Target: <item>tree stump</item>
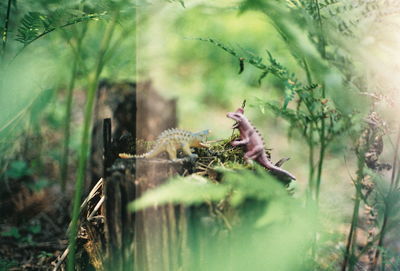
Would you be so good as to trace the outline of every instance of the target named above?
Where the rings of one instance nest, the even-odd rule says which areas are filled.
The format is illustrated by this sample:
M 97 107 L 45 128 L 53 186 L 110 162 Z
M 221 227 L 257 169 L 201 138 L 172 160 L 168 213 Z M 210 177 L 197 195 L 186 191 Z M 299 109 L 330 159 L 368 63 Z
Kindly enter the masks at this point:
M 140 158 L 119 160 L 113 165 L 113 172 L 106 178 L 104 183 L 105 205 L 105 221 L 107 265 L 114 270 L 139 270 L 144 271 L 173 270 L 184 269 L 188 251 L 187 246 L 187 224 L 186 209 L 181 206 L 175 206 L 171 204 L 162 206 L 155 206 L 133 214 L 127 210 L 128 203 L 141 196 L 147 191 L 162 185 L 166 180 L 174 176 L 189 174 L 192 170 L 193 164 L 184 159 L 173 161 L 162 159 L 147 159 Z
M 155 140 L 160 133 L 167 129 L 177 127 L 176 106 L 176 99 L 170 100 L 162 97 L 152 85 L 151 81 L 147 81 L 136 84 L 131 82 L 115 83 L 111 83 L 104 81 L 100 83 L 97 94 L 94 112 L 94 120 L 92 132 L 92 143 L 91 148 L 90 171 L 88 176 L 91 176 L 90 188 L 103 176 L 103 124 L 103 118 L 111 118 L 113 123 L 112 132 L 113 143 L 118 142 L 121 148 L 120 152 L 136 153 L 140 153 L 144 151 L 143 149 L 136 149 L 136 139 L 150 141 Z M 120 139 L 128 134 L 132 135 L 133 141 L 128 148 Z
M 176 175 L 183 175 L 192 171 L 193 165 L 184 160 L 172 161 L 164 159 L 118 159 L 118 153 L 125 152 L 132 153 L 145 151 L 136 149 L 136 138 L 149 141 L 153 140 L 163 131 L 177 126 L 176 109 L 176 100 L 168 100 L 159 95 L 149 81 L 138 84 L 129 83 L 115 84 L 109 84 L 104 82 L 100 85 L 95 109 L 95 121 L 93 131 L 91 166 L 92 183 L 103 175 L 103 193 L 105 200 L 100 213 L 104 218 L 104 236 L 106 241 L 103 250 L 105 252 L 104 269 L 121 270 L 177 270 L 179 266 L 183 266 L 183 258 L 180 253 L 186 242 L 186 210 L 180 206 L 167 206 L 150 208 L 141 212 L 134 214 L 128 211 L 127 207 L 129 203 L 144 194 L 147 190 L 152 189 L 164 183 L 167 179 Z M 133 144 L 127 144 L 120 139 L 127 134 L 132 134 Z M 100 123 L 103 118 L 110 118 L 103 122 L 103 130 Z M 132 145 L 134 150 L 124 150 Z M 114 121 L 111 128 L 111 117 Z
M 185 209 L 181 206 L 174 206 L 171 204 L 163 206 L 155 206 L 136 213 L 135 234 L 135 240 L 136 250 L 135 257 L 138 270 L 177 270 L 182 264 L 179 253 L 186 249 L 186 218 Z M 136 198 L 142 196 L 145 192 L 161 185 L 169 178 L 178 175 L 184 175 L 191 171 L 192 164 L 185 163 L 183 159 L 175 162 L 164 160 L 152 159 L 154 160 L 138 159 L 136 162 L 137 169 L 136 176 Z

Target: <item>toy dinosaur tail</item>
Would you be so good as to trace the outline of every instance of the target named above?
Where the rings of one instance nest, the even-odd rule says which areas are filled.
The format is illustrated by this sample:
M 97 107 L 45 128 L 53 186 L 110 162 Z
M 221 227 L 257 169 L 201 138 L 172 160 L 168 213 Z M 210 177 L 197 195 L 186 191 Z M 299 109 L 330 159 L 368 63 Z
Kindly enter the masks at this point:
M 134 155 L 126 153 L 120 153 L 118 154 L 119 158 L 125 159 L 138 158 L 139 158 L 140 154 L 138 157 L 138 155 Z
M 141 155 L 136 155 L 124 153 L 121 153 L 117 156 L 120 156 L 118 157 L 123 159 L 140 158 L 146 158 L 152 154 L 152 151 L 149 151 L 151 152 L 140 154 Z
M 266 155 L 263 155 L 263 157 L 257 161 L 274 175 L 278 177 L 281 180 L 285 180 L 283 181 L 290 180 L 296 180 L 296 178 L 294 175 L 287 171 L 277 166 L 276 166 L 269 161 Z
M 149 152 L 138 155 L 134 155 L 125 153 L 121 153 L 120 152 L 119 157 L 124 159 L 135 158 L 153 158 L 159 154 L 162 150 L 162 149 L 156 147 L 149 151 Z

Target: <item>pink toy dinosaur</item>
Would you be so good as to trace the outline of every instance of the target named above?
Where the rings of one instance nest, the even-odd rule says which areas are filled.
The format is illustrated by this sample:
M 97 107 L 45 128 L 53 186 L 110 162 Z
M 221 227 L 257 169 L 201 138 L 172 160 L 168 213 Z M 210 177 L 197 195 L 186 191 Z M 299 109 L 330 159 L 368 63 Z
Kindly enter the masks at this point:
M 244 158 L 247 162 L 254 160 L 263 166 L 280 180 L 285 181 L 295 180 L 296 179 L 292 174 L 276 165 L 272 164 L 269 160 L 265 152 L 263 139 L 258 131 L 250 122 L 244 115 L 244 111 L 242 107 L 233 112 L 228 112 L 227 117 L 232 119 L 237 122 L 233 125 L 234 130 L 236 127 L 240 132 L 240 140 L 236 140 L 231 142 L 231 146 L 235 146 L 246 145 L 246 152 Z M 280 162 L 276 163 L 280 165 Z

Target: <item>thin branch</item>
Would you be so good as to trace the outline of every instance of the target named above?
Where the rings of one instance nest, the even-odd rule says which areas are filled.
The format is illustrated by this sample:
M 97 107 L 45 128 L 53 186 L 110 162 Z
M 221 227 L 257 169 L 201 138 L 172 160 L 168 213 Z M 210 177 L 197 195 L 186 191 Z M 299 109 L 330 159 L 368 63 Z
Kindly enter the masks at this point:
M 354 253 L 354 244 L 358 223 L 358 217 L 362 195 L 361 187 L 361 183 L 364 177 L 364 168 L 365 164 L 364 157 L 369 144 L 362 149 L 362 151 L 358 155 L 357 175 L 357 179 L 355 181 L 355 190 L 356 188 L 355 197 L 355 201 L 353 211 L 351 224 L 347 240 L 345 253 L 344 254 L 344 259 L 341 267 L 341 271 L 346 271 L 348 265 L 350 261 L 350 264 L 349 270 L 353 270 L 353 263 L 350 259 L 355 256 Z
M 85 27 L 79 34 L 76 40 L 76 49 L 72 42 L 66 37 L 66 38 L 72 49 L 74 53 L 73 68 L 72 66 L 71 76 L 67 92 L 67 101 L 65 111 L 65 119 L 64 134 L 65 136 L 63 150 L 63 157 L 61 167 L 61 183 L 62 191 L 65 191 L 65 188 L 68 176 L 69 153 L 70 135 L 70 129 L 72 106 L 73 94 L 75 86 L 75 83 L 77 75 L 78 63 L 81 56 L 80 51 L 82 44 L 83 39 L 86 31 Z M 64 35 L 66 36 L 65 32 Z
M 63 262 L 66 258 L 68 256 L 70 247 L 68 246 L 66 250 L 63 253 L 59 259 L 58 257 L 58 260 L 54 268 L 53 267 L 53 271 L 57 271 L 60 267 Z
M 100 208 L 105 200 L 105 196 L 102 196 L 90 214 L 87 219 L 89 221 L 93 218 L 96 213 Z
M 373 264 L 373 268 L 374 270 L 379 260 L 380 254 L 380 248 L 383 248 L 383 245 L 387 227 L 389 214 L 389 208 L 390 210 L 389 204 L 387 200 L 385 200 L 385 208 L 382 227 L 380 233 L 380 235 L 378 243 L 378 248 L 375 253 Z M 396 179 L 397 159 L 398 151 L 400 143 L 400 126 L 399 129 L 396 142 L 394 155 L 393 160 L 393 166 L 391 178 L 391 183 L 388 195 L 386 195 L 386 198 L 390 198 L 395 189 L 397 189 L 399 178 L 399 172 L 397 172 L 397 177 Z M 382 269 L 384 269 L 384 260 L 382 257 L 382 261 L 383 267 Z M 382 256 L 383 258 L 383 253 Z
M 12 0 L 8 0 L 7 11 L 5 20 L 4 25 L 4 29 L 2 34 L 2 38 L 3 42 L 2 43 L 2 55 L 4 59 L 6 47 L 8 37 L 9 19 L 10 19 L 11 5 Z

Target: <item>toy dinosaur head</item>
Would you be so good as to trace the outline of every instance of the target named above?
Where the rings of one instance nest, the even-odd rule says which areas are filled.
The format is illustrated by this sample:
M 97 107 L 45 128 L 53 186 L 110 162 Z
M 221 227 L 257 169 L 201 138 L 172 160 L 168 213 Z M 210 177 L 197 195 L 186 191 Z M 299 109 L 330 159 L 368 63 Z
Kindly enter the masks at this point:
M 244 112 L 243 108 L 239 108 L 234 112 L 229 112 L 227 115 L 227 117 L 232 119 L 236 121 L 232 127 L 234 129 L 239 127 L 241 123 L 244 119 Z
M 210 130 L 204 130 L 193 134 L 193 138 L 191 146 L 194 147 L 211 147 L 205 142 L 207 139 L 207 137 L 210 132 Z

